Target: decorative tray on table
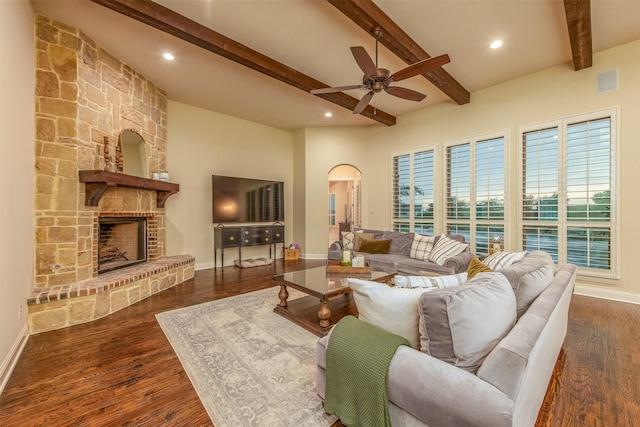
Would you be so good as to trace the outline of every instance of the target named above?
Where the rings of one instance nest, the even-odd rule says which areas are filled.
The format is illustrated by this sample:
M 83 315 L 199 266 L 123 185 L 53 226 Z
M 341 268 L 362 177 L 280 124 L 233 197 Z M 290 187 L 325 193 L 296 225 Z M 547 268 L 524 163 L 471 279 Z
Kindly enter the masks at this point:
M 342 266 L 339 261 L 327 260 L 327 273 L 352 274 L 359 274 L 357 275 L 370 274 L 371 272 L 371 266 L 366 262 L 364 267 Z

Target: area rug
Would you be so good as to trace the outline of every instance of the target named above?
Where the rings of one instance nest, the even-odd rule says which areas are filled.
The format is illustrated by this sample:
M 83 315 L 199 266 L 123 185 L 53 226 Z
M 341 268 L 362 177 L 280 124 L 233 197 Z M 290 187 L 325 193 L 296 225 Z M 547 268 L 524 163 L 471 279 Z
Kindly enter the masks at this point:
M 211 419 L 216 427 L 237 426 L 329 426 L 338 418 L 325 414 L 321 400 L 316 393 L 316 343 L 319 338 L 271 311 L 279 301 L 277 288 L 270 288 L 233 297 L 157 314 L 157 319 L 182 364 Z M 290 299 L 304 295 L 298 291 L 290 290 Z

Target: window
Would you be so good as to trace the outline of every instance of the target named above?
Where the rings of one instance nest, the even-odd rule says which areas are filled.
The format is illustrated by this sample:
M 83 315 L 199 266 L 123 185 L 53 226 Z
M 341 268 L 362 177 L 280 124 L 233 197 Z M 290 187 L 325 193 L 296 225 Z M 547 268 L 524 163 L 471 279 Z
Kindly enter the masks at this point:
M 434 152 L 432 149 L 396 155 L 392 159 L 392 204 L 393 230 L 398 231 L 414 232 L 424 234 L 434 234 Z
M 328 202 L 329 210 L 329 225 L 331 226 L 335 226 L 336 224 L 336 194 L 334 193 L 330 193 L 329 196 L 329 204 Z
M 471 244 L 472 251 L 479 253 L 488 253 L 490 239 L 497 237 L 504 238 L 505 222 L 505 137 L 501 136 L 486 139 L 474 138 L 470 142 L 452 144 L 446 148 L 446 190 L 447 200 L 445 224 L 447 233 L 463 235 Z
M 604 112 L 561 120 L 539 126 L 528 127 L 521 130 L 522 150 L 522 247 L 528 251 L 539 249 L 550 253 L 557 263 L 569 262 L 578 265 L 584 271 L 615 274 L 614 228 L 615 206 L 613 199 L 615 131 L 615 109 Z

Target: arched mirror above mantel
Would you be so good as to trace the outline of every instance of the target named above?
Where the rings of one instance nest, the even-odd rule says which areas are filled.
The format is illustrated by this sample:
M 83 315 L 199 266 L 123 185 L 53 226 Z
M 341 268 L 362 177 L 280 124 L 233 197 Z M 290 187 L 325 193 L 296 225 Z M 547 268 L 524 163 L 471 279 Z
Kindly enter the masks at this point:
M 150 178 L 148 164 L 147 145 L 143 137 L 137 132 L 131 129 L 126 129 L 121 132 L 118 142 L 122 153 L 123 160 L 124 174 L 146 178 Z

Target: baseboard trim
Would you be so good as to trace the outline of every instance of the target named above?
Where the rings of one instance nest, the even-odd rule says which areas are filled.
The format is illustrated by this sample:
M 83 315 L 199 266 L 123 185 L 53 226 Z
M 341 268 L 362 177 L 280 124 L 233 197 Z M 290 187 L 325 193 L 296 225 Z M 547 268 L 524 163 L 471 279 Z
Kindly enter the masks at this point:
M 25 323 L 8 354 L 0 367 L 0 394 L 2 393 L 6 385 L 28 340 L 28 325 Z
M 640 294 L 617 290 L 607 289 L 606 288 L 577 284 L 575 287 L 574 293 L 580 295 L 604 299 L 628 303 L 640 304 Z
M 211 262 L 201 263 L 196 263 L 194 269 L 195 267 L 195 271 L 215 268 L 215 265 L 213 261 L 209 261 Z

